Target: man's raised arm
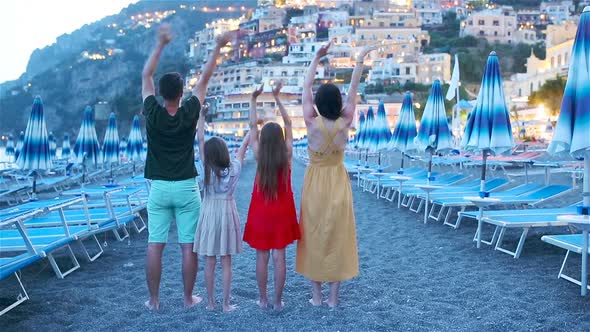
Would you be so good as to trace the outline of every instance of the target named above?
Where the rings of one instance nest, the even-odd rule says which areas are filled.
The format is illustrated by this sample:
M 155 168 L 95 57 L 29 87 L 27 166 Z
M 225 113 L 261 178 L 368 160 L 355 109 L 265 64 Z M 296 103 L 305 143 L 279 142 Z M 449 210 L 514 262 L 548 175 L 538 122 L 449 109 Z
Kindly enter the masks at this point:
M 202 106 L 205 101 L 205 98 L 207 90 L 207 86 L 210 79 L 217 66 L 217 58 L 219 57 L 221 48 L 227 44 L 233 39 L 237 32 L 238 31 L 228 31 L 216 37 L 215 46 L 211 54 L 209 59 L 205 65 L 201 74 L 199 80 L 193 89 L 193 93 L 198 99 Z
M 155 86 L 153 76 L 155 72 L 158 65 L 159 59 L 162 52 L 166 45 L 172 40 L 172 36 L 171 27 L 169 23 L 162 23 L 158 31 L 158 36 L 157 43 L 154 49 L 145 64 L 142 73 L 142 100 L 144 100 L 149 96 L 155 94 Z

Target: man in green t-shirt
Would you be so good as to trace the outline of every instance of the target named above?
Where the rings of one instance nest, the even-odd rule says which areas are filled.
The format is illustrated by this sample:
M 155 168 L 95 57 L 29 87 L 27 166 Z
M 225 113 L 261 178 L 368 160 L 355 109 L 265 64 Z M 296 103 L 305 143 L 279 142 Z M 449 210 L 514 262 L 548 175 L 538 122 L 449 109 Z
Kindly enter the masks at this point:
M 165 23 L 159 27 L 157 44 L 144 66 L 142 74 L 142 95 L 146 120 L 148 148 L 145 170 L 145 178 L 152 180 L 151 188 L 147 207 L 149 237 L 146 264 L 146 275 L 150 298 L 145 304 L 150 309 L 155 310 L 159 309 L 159 290 L 162 266 L 162 254 L 166 243 L 171 221 L 175 219 L 178 232 L 178 241 L 182 250 L 182 273 L 184 288 L 184 305 L 190 308 L 203 300 L 192 294 L 198 268 L 198 256 L 193 251 L 194 236 L 198 220 L 201 202 L 199 189 L 195 179 L 197 172 L 195 167 L 193 144 L 201 106 L 205 98 L 208 82 L 216 67 L 216 62 L 221 48 L 234 38 L 234 32 L 227 32 L 217 37 L 210 59 L 204 66 L 199 80 L 192 92 L 192 96 L 184 101 L 179 108 L 183 93 L 183 79 L 179 73 L 166 73 L 159 79 L 159 93 L 164 99 L 163 107 L 156 99 L 153 76 L 158 64 L 161 53 L 172 38 L 171 27 Z

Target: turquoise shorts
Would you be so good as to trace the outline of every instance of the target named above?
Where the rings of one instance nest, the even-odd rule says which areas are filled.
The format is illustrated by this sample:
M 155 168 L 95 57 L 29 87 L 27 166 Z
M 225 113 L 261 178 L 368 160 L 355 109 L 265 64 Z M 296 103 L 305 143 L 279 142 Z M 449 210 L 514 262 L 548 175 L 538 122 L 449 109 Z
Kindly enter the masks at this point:
M 166 243 L 171 223 L 174 218 L 176 222 L 178 235 L 178 243 L 193 243 L 201 205 L 201 199 L 199 189 L 195 179 L 190 179 L 179 181 L 170 181 L 156 180 L 152 181 L 147 207 L 148 217 L 149 243 Z

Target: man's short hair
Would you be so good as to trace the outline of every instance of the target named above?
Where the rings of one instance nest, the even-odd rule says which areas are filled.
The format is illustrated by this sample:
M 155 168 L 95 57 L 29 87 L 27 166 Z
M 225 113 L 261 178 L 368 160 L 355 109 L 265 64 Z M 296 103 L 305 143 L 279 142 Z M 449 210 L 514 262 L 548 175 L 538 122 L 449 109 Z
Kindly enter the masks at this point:
M 175 100 L 182 96 L 184 83 L 182 77 L 179 73 L 175 72 L 171 72 L 163 75 L 159 80 L 159 94 L 166 100 Z

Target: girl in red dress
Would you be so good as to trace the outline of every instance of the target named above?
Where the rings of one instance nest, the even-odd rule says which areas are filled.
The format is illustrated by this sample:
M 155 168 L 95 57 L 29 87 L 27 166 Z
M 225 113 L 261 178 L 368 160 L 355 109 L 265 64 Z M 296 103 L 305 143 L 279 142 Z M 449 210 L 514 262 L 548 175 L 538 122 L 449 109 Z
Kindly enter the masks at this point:
M 257 161 L 257 173 L 254 185 L 249 211 L 244 233 L 244 241 L 257 250 L 256 273 L 260 297 L 258 304 L 262 309 L 267 308 L 268 304 L 267 290 L 268 266 L 271 249 L 273 254 L 274 272 L 274 284 L 275 296 L 273 300 L 273 308 L 280 311 L 283 307 L 282 294 L 286 278 L 285 247 L 292 243 L 300 238 L 300 231 L 298 223 L 291 185 L 291 165 L 293 138 L 292 133 L 291 120 L 279 98 L 282 83 L 278 82 L 273 90 L 274 98 L 283 118 L 285 129 L 285 135 L 279 124 L 272 122 L 265 124 L 258 136 L 256 108 L 256 99 L 262 92 L 263 86 L 253 92 L 250 109 L 250 143 Z

